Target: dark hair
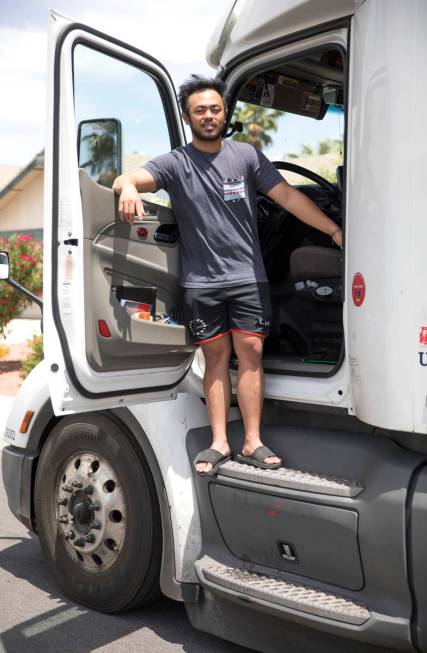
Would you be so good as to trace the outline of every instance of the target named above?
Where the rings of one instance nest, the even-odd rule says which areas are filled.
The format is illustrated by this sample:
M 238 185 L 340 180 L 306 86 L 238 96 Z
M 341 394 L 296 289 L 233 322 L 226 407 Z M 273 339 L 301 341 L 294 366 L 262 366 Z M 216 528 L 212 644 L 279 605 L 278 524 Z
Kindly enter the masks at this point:
M 179 103 L 183 112 L 188 113 L 188 98 L 194 93 L 209 89 L 216 91 L 222 98 L 224 101 L 224 84 L 221 80 L 213 78 L 210 79 L 193 73 L 189 78 L 184 81 L 179 88 L 179 93 L 178 95 Z

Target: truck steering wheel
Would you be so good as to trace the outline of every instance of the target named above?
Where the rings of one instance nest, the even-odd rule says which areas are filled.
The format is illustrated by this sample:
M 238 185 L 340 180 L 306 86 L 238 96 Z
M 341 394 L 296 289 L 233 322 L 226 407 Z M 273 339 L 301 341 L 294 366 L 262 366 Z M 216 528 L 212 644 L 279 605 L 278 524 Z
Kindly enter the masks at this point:
M 280 161 L 274 161 L 273 164 L 278 170 L 285 170 L 299 174 L 311 180 L 315 183 L 322 187 L 329 195 L 334 195 L 339 198 L 341 194 L 337 188 L 330 182 L 322 177 L 318 174 L 308 169 L 293 163 Z

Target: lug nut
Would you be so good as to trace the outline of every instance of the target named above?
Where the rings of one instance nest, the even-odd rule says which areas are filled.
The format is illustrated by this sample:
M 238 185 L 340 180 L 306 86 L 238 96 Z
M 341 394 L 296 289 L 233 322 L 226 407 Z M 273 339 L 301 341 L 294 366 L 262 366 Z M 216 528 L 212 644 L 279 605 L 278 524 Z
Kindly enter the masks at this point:
M 64 506 L 68 505 L 68 498 L 64 497 L 66 498 L 58 499 L 57 501 L 57 505 L 62 506 L 60 505 Z
M 90 533 L 86 535 L 84 539 L 86 543 L 94 543 L 95 539 L 95 535 L 92 533 Z
M 95 529 L 100 529 L 102 525 L 99 519 L 94 519 L 92 523 L 92 528 Z
M 73 480 L 72 485 L 74 488 L 79 488 L 79 489 L 83 487 L 83 483 L 79 481 L 74 481 Z
M 68 523 L 68 516 L 66 515 L 60 515 L 57 519 L 58 522 L 61 523 Z
M 85 493 L 89 495 L 92 495 L 94 491 L 93 485 L 92 487 L 91 485 L 89 486 L 85 489 Z
M 75 536 L 75 535 L 74 531 L 70 530 L 65 534 L 65 539 L 70 540 L 74 540 Z
M 73 487 L 69 485 L 66 484 L 62 486 L 62 490 L 66 492 L 73 492 Z
M 96 501 L 92 503 L 90 507 L 92 509 L 90 510 L 96 511 L 100 510 L 101 506 L 102 505 L 98 502 Z
M 85 539 L 81 537 L 74 541 L 74 545 L 77 547 L 84 547 L 85 545 Z

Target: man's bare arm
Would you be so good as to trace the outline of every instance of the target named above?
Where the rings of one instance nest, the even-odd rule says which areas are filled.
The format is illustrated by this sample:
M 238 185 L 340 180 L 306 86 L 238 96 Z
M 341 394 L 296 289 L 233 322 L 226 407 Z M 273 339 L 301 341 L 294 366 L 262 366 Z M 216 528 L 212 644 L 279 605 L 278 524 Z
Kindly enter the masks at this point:
M 291 186 L 284 180 L 272 188 L 267 194 L 272 200 L 305 223 L 331 236 L 336 245 L 342 247 L 342 231 L 339 226 L 324 213 L 307 197 L 301 192 Z
M 141 220 L 144 216 L 143 204 L 139 196 L 140 192 L 156 192 L 156 184 L 154 179 L 148 171 L 142 168 L 136 168 L 116 178 L 112 187 L 115 193 L 119 195 L 119 216 L 121 220 L 132 223 L 136 214 Z

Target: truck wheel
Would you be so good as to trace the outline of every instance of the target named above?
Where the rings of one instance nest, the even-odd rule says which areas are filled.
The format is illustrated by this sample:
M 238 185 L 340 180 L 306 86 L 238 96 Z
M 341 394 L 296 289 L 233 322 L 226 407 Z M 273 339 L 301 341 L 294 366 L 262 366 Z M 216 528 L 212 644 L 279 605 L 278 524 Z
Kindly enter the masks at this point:
M 108 613 L 125 611 L 148 603 L 158 597 L 162 541 L 160 513 L 154 482 L 145 457 L 122 428 L 105 415 L 89 413 L 85 415 L 67 417 L 61 420 L 52 431 L 42 450 L 35 479 L 35 516 L 42 549 L 57 581 L 67 595 L 80 604 Z

